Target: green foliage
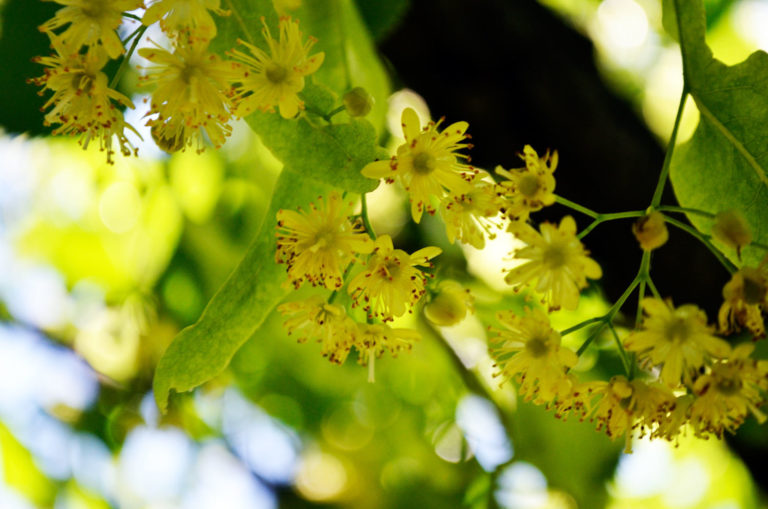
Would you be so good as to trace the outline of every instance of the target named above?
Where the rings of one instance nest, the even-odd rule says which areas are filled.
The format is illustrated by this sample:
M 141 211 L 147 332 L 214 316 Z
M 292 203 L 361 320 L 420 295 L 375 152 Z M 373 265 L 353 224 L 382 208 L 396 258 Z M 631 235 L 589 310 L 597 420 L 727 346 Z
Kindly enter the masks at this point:
M 375 133 L 373 127 L 365 120 L 354 121 L 348 124 L 330 125 L 318 128 L 313 126 L 305 119 L 294 121 L 287 121 L 274 114 L 256 112 L 247 119 L 248 123 L 275 155 L 280 160 L 303 181 L 307 180 L 331 185 L 347 190 L 360 193 L 372 191 L 378 182 L 361 176 L 360 169 L 375 158 Z
M 376 40 L 380 40 L 386 37 L 394 28 L 405 14 L 410 6 L 410 0 L 388 0 L 386 3 L 378 0 L 356 0 L 356 4 L 362 17 L 371 33 Z
M 606 481 L 614 470 L 619 452 L 624 445 L 621 437 L 614 443 L 595 433 L 593 422 L 580 422 L 574 417 L 564 422 L 554 418 L 552 412 L 534 404 L 521 402 L 513 415 L 512 430 L 512 439 L 515 449 L 515 459 L 531 462 L 547 474 L 549 482 L 555 487 L 565 490 L 576 498 L 580 507 L 604 507 L 607 497 L 605 486 Z M 567 450 L 569 454 L 562 454 Z
M 765 244 L 768 239 L 768 154 L 765 150 L 765 140 L 768 135 L 768 125 L 764 122 L 768 114 L 768 54 L 758 50 L 745 61 L 730 67 L 715 59 L 705 41 L 706 24 L 702 3 L 676 0 L 678 27 L 683 57 L 685 85 L 700 111 L 700 123 L 691 140 L 675 150 L 671 165 L 670 175 L 679 203 L 683 206 L 715 212 L 735 208 L 743 213 L 754 234 L 754 240 Z M 743 256 L 743 264 L 757 265 L 764 253 L 760 250 L 747 247 Z M 691 221 L 702 232 L 709 233 L 711 221 L 698 216 L 690 216 Z M 731 260 L 740 265 L 734 250 L 717 245 Z
M 258 328 L 272 309 L 288 291 L 282 286 L 285 279 L 284 269 L 275 263 L 274 254 L 276 244 L 274 224 L 275 213 L 282 208 L 293 208 L 304 206 L 315 198 L 320 189 L 295 184 L 302 177 L 286 167 L 280 175 L 268 210 L 260 231 L 245 257 L 208 304 L 197 323 L 183 330 L 172 342 L 158 364 L 153 385 L 158 406 L 164 411 L 167 407 L 167 399 L 171 390 L 188 391 L 213 378 L 226 368 L 232 357 L 242 345 Z
M 254 112 L 246 120 L 265 145 L 284 165 L 260 232 L 241 263 L 210 302 L 196 324 L 182 331 L 169 347 L 158 365 L 154 382 L 155 394 L 160 408 L 165 409 L 170 390 L 187 391 L 218 375 L 229 363 L 234 354 L 262 323 L 266 316 L 285 294 L 283 287 L 284 269 L 274 262 L 275 243 L 274 218 L 278 209 L 305 206 L 330 186 L 362 194 L 374 189 L 378 182 L 361 176 L 360 169 L 376 157 L 376 131 L 368 120 L 353 120 L 348 123 L 321 125 L 337 99 L 333 94 L 346 90 L 354 76 L 361 76 L 354 84 L 368 85 L 383 98 L 390 92 L 382 66 L 373 54 L 373 46 L 352 5 L 344 1 L 310 2 L 295 15 L 302 17 L 302 30 L 325 41 L 316 48 L 327 53 L 318 78 L 330 87 L 310 83 L 302 93 L 310 117 L 296 120 L 283 118 L 275 113 Z M 268 25 L 275 23 L 271 2 L 239 0 L 229 0 L 227 7 L 232 13 L 219 25 L 218 47 L 234 46 L 238 37 L 261 44 L 263 40 L 254 27 L 259 25 L 263 14 Z M 379 115 L 382 122 L 384 117 L 382 108 Z M 346 26 L 346 33 L 337 29 Z

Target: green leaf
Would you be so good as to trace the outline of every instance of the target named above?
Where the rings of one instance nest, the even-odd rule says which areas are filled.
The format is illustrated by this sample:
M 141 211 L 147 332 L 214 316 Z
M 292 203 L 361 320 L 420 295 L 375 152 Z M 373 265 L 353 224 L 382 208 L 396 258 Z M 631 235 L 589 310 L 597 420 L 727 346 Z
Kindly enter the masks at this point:
M 377 181 L 363 178 L 359 172 L 365 164 L 373 159 L 375 131 L 369 122 L 363 121 L 315 128 L 305 119 L 289 122 L 276 115 L 257 113 L 248 118 L 268 147 L 285 163 L 260 231 L 243 260 L 212 299 L 196 324 L 183 330 L 172 342 L 158 364 L 154 382 L 155 395 L 160 409 L 165 410 L 170 390 L 188 391 L 213 378 L 226 368 L 234 354 L 258 328 L 271 310 L 287 293 L 282 287 L 285 276 L 284 268 L 275 264 L 275 216 L 278 210 L 306 205 L 332 186 L 357 192 L 367 192 L 376 187 Z
M 280 175 L 260 231 L 245 257 L 210 301 L 197 323 L 183 330 L 174 339 L 160 360 L 156 369 L 153 385 L 156 401 L 161 411 L 165 412 L 170 391 L 189 391 L 220 374 L 228 365 L 233 356 L 242 345 L 259 327 L 272 309 L 289 291 L 281 286 L 285 280 L 285 269 L 275 263 L 275 218 L 278 210 L 306 205 L 328 188 L 318 185 L 304 185 L 300 174 L 285 167 Z
M 385 3 L 378 0 L 356 0 L 356 4 L 360 13 L 373 37 L 377 40 L 381 40 L 385 37 L 393 30 L 409 9 L 411 3 L 410 0 L 389 0 Z
M 358 193 L 370 192 L 379 182 L 363 177 L 359 171 L 376 157 L 376 131 L 368 120 L 353 120 L 344 124 L 317 125 L 307 117 L 287 120 L 276 114 L 257 112 L 245 119 L 270 150 L 284 165 L 259 234 L 243 260 L 212 299 L 196 324 L 183 330 L 173 341 L 158 364 L 154 381 L 155 396 L 159 407 L 165 411 L 170 390 L 183 391 L 190 390 L 213 378 L 226 368 L 234 354 L 259 327 L 272 309 L 287 293 L 281 285 L 285 279 L 284 268 L 275 264 L 275 215 L 278 209 L 305 206 L 331 186 Z M 272 4 L 258 0 L 225 0 L 225 7 L 233 13 L 219 25 L 219 35 L 224 43 L 232 38 L 233 31 L 250 35 L 250 30 Z M 334 103 L 333 91 L 318 85 L 308 85 L 303 93 L 309 107 L 324 110 Z M 320 4 L 336 8 L 329 13 L 348 12 L 351 7 L 343 2 L 318 1 L 311 3 L 304 13 L 314 14 L 315 26 L 321 26 Z M 341 33 L 355 20 L 333 15 L 321 22 L 330 23 Z
M 305 119 L 286 121 L 277 115 L 257 112 L 245 119 L 274 155 L 295 173 L 300 183 L 307 179 L 320 183 L 328 184 L 350 191 L 361 193 L 369 192 L 377 187 L 378 181 L 363 177 L 360 171 L 365 165 L 375 159 L 375 129 L 365 120 L 354 121 L 348 124 L 329 125 L 322 127 L 314 127 Z
M 670 178 L 680 206 L 715 212 L 735 208 L 743 213 L 757 242 L 768 244 L 768 152 L 765 148 L 768 135 L 768 53 L 757 51 L 741 64 L 728 66 L 715 59 L 705 41 L 706 21 L 701 1 L 675 0 L 686 88 L 693 98 L 700 113 L 700 122 L 691 140 L 675 149 L 670 169 Z M 740 262 L 735 252 L 714 240 L 715 245 L 738 265 L 756 265 L 765 254 L 763 250 L 751 246 L 746 248 Z M 702 233 L 709 233 L 712 220 L 692 215 L 688 218 Z

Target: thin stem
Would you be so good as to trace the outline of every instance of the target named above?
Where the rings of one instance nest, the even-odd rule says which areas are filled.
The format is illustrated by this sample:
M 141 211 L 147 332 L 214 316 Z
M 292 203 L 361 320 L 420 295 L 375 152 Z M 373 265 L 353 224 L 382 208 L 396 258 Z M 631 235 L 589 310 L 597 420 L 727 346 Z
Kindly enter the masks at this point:
M 124 17 L 138 21 L 142 21 L 141 17 L 135 15 L 127 12 L 125 12 L 121 15 Z
M 663 299 L 660 293 L 653 282 L 650 276 L 651 275 L 648 275 L 645 281 L 647 282 L 648 286 L 655 297 L 660 300 L 664 300 Z
M 586 350 L 591 343 L 600 333 L 604 329 L 606 325 L 610 323 L 621 308 L 627 299 L 638 285 L 643 278 L 649 263 L 649 253 L 645 251 L 638 273 L 630 284 L 619 298 L 604 316 L 594 320 L 595 322 L 602 321 L 601 325 L 596 328 L 579 348 L 576 353 L 579 356 Z
M 377 238 L 369 219 L 368 215 L 367 198 L 366 200 L 367 195 L 362 193 L 361 200 L 362 206 L 362 210 L 361 214 L 364 226 L 366 230 L 370 237 L 374 240 Z
M 121 41 L 123 45 L 124 45 L 129 41 L 137 34 L 138 34 L 142 26 L 139 26 L 132 32 L 123 40 Z
M 341 112 L 346 110 L 346 106 L 342 105 L 327 113 L 325 116 L 328 120 L 337 114 Z
M 642 318 L 642 301 L 645 297 L 645 292 L 646 288 L 647 280 L 643 279 L 640 283 L 639 287 L 638 296 L 638 302 L 635 320 L 635 328 L 638 329 L 639 325 Z
M 148 27 L 143 25 L 136 30 L 138 32 L 134 38 L 132 43 L 111 81 L 108 88 L 115 88 L 119 82 L 122 75 L 127 67 L 131 57 L 133 54 L 142 36 Z
M 597 327 L 577 350 L 576 354 L 580 357 L 597 336 L 600 334 L 607 324 L 607 321 L 605 321 L 605 317 L 602 317 L 603 319 L 602 323 Z
M 597 218 L 600 214 L 594 211 L 569 200 L 558 195 L 556 195 L 555 198 L 556 202 L 560 204 L 568 207 L 574 210 L 593 218 Z
M 596 219 L 591 223 L 583 230 L 576 236 L 579 240 L 583 239 L 587 235 L 595 228 L 604 221 L 600 220 L 602 219 Z
M 703 234 L 694 228 L 687 225 L 675 219 L 665 215 L 665 221 L 688 233 L 696 238 L 706 246 L 726 269 L 732 274 L 737 270 L 733 264 L 725 258 L 723 254 L 712 245 L 708 238 L 708 236 Z
M 581 322 L 571 327 L 560 332 L 561 338 L 571 333 L 581 329 L 591 324 L 605 320 L 603 315 L 599 317 L 592 318 Z
M 614 326 L 610 323 L 607 324 L 613 336 L 615 341 L 627 376 L 631 378 L 632 373 L 631 365 L 626 352 Z
M 375 383 L 375 353 L 373 348 L 369 348 L 368 351 L 368 380 L 367 378 L 368 383 Z
M 652 198 L 651 207 L 655 208 L 659 206 L 664 188 L 667 181 L 668 176 L 673 153 L 675 148 L 677 135 L 685 104 L 688 92 L 684 85 L 682 92 L 675 120 L 673 130 L 671 134 L 661 172 L 658 179 L 657 185 Z
M 709 218 L 714 218 L 715 214 L 698 209 L 685 207 L 671 206 L 663 205 L 656 207 L 656 209 L 663 212 L 668 212 L 687 213 Z
M 354 264 L 354 262 L 350 262 L 347 266 L 342 277 L 342 281 L 346 281 L 346 280 L 349 275 Z M 327 300 L 328 304 L 332 304 L 336 298 L 339 294 L 341 289 L 340 288 L 333 291 Z
M 621 219 L 630 218 L 641 217 L 645 215 L 645 211 L 627 211 L 623 212 L 602 214 L 598 214 L 594 220 L 590 225 L 577 235 L 577 238 L 581 240 L 596 227 L 603 222 Z

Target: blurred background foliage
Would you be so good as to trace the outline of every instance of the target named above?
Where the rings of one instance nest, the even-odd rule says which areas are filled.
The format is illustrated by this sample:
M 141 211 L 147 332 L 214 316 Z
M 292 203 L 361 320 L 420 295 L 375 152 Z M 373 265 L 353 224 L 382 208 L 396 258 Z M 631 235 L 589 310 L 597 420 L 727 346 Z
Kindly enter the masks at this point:
M 411 353 L 377 363 L 376 383 L 351 359 L 341 368 L 322 360 L 317 344 L 299 345 L 286 336 L 274 312 L 238 352 L 226 372 L 194 392 L 172 396 L 168 414 L 158 415 L 150 388 L 154 367 L 173 337 L 196 318 L 245 253 L 264 216 L 282 165 L 242 121 L 222 150 L 166 155 L 149 143 L 139 143 L 141 158 L 119 158 L 112 167 L 98 151 L 82 151 L 73 140 L 45 137 L 37 92 L 23 81 L 42 72 L 29 58 L 49 52 L 47 39 L 35 28 L 59 6 L 33 0 L 4 0 L 0 2 L 0 129 L 0 420 L 0 507 L 4 508 L 254 508 L 293 507 L 416 508 L 428 507 L 513 508 L 765 508 L 760 464 L 768 447 L 768 433 L 750 421 L 730 442 L 683 439 L 679 444 L 636 442 L 632 456 L 587 423 L 557 421 L 549 411 L 517 400 L 512 386 L 499 389 L 486 348 L 486 329 L 499 309 L 522 309 L 524 302 L 500 284 L 500 268 L 512 245 L 501 236 L 483 251 L 449 245 L 438 220 L 408 223 L 405 196 L 384 185 L 370 199 L 373 225 L 409 251 L 430 243 L 444 249 L 437 274 L 462 281 L 476 296 L 477 314 L 458 325 L 436 331 L 415 315 L 400 322 L 425 334 Z M 559 149 L 558 192 L 605 211 L 643 207 L 653 188 L 683 82 L 677 45 L 662 29 L 660 0 L 543 0 L 539 2 L 463 1 L 424 2 L 359 0 L 338 2 L 346 13 L 365 22 L 346 35 L 357 50 L 377 46 L 389 78 L 370 52 L 357 62 L 377 101 L 372 118 L 384 146 L 398 144 L 400 111 L 406 105 L 469 123 L 476 144 L 472 157 L 479 166 L 512 165 L 522 144 Z M 726 276 L 702 248 L 675 235 L 657 257 L 659 288 L 682 302 L 698 301 L 713 317 Z M 707 0 L 708 43 L 725 63 L 737 63 L 757 48 L 768 48 L 768 1 Z M 552 320 L 557 329 L 602 312 L 633 275 L 638 254 L 627 225 L 600 227 L 587 243 L 607 274 L 599 288 L 591 288 L 577 312 L 558 312 Z M 576 369 L 589 376 L 606 378 L 622 369 L 608 336 L 582 358 Z M 137 127 L 147 108 L 133 72 L 120 85 L 138 107 L 128 118 Z M 690 137 L 698 119 L 686 117 L 683 131 Z M 585 330 L 565 338 L 571 347 L 583 341 Z M 317 35 L 330 48 L 335 27 Z M 323 77 L 331 84 L 340 79 L 331 66 Z

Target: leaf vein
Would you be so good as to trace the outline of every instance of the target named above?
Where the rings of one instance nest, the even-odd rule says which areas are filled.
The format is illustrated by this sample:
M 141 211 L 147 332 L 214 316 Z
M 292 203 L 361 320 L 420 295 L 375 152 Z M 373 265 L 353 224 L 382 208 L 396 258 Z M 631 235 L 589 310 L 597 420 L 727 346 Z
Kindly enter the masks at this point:
M 692 94 L 699 110 L 734 147 L 753 169 L 758 177 L 764 185 L 768 187 L 768 177 L 765 170 L 760 164 L 755 157 L 739 140 L 712 112 L 701 100 L 693 90 Z

